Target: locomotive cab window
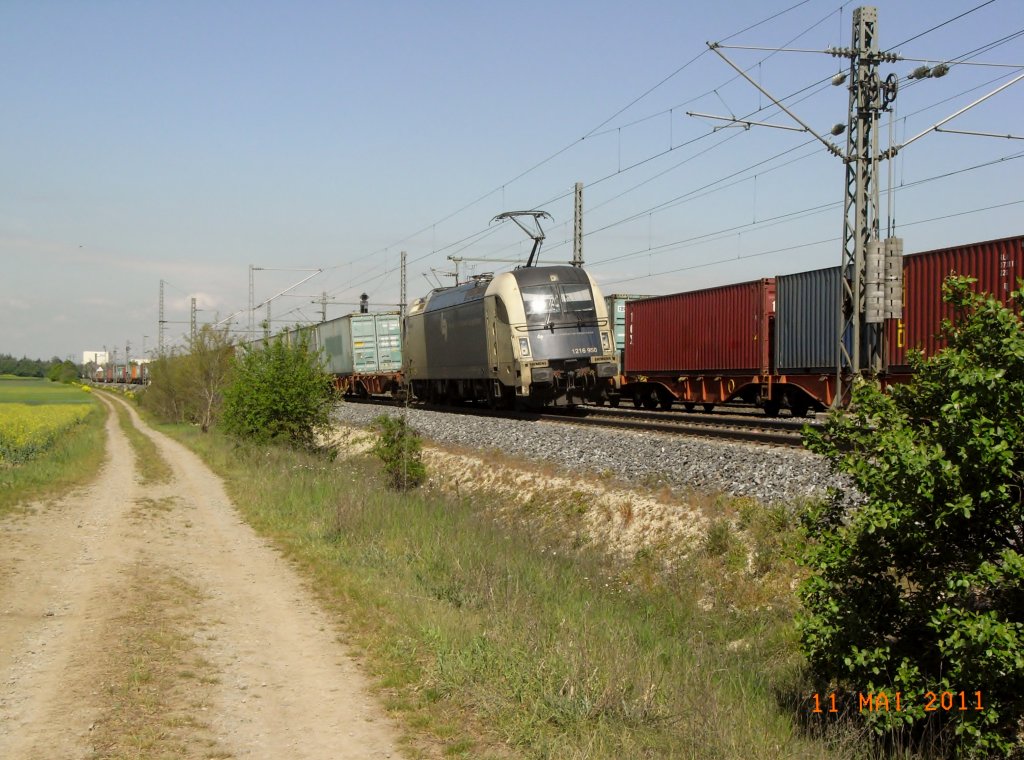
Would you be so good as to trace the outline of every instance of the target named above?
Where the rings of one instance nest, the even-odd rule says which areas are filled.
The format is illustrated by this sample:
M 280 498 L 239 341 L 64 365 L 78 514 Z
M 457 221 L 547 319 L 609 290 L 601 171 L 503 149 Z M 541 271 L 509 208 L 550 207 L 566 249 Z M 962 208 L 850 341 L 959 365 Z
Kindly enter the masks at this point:
M 596 318 L 596 312 L 590 286 L 577 284 L 553 285 L 529 286 L 522 288 L 526 317 L 529 325 L 542 327 L 551 324 L 577 325 L 582 320 L 592 320 Z
M 556 315 L 560 313 L 558 298 L 554 288 L 548 285 L 524 287 L 522 290 L 526 315 L 529 321 L 546 321 L 550 315 Z
M 585 285 L 560 285 L 564 313 L 583 319 L 596 319 L 595 307 L 589 286 Z

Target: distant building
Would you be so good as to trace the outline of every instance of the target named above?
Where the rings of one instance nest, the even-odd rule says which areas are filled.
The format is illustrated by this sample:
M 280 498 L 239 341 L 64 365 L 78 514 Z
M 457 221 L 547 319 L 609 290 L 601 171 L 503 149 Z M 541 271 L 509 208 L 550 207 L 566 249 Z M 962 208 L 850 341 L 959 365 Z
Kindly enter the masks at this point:
M 83 351 L 82 356 L 82 364 L 86 364 L 93 363 L 99 365 L 106 364 L 109 360 L 107 351 Z

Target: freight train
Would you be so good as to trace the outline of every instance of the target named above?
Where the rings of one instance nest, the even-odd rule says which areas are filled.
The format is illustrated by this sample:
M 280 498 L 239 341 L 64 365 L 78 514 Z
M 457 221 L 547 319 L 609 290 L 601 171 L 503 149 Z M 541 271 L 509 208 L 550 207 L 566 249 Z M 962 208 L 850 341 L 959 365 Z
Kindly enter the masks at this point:
M 349 397 L 387 395 L 441 403 L 472 402 L 504 407 L 572 406 L 585 403 L 618 405 L 623 398 L 637 407 L 711 411 L 716 405 L 741 402 L 757 405 L 772 417 L 785 408 L 795 417 L 830 406 L 834 400 L 842 276 L 836 267 L 663 296 L 609 295 L 606 299 L 585 269 L 568 266 L 532 266 L 496 275 L 482 275 L 453 287 L 436 289 L 410 305 L 403 325 L 399 312 L 353 314 L 286 333 L 288 340 L 303 332 L 311 348 L 321 353 L 338 389 Z M 941 320 L 953 314 L 941 301 L 941 281 L 952 272 L 977 278 L 976 290 L 994 294 L 1005 303 L 1024 271 L 1024 235 L 908 255 L 903 258 L 904 316 L 885 324 L 887 380 L 898 382 L 908 379 L 907 351 L 917 348 L 930 355 L 939 349 Z M 145 368 L 102 367 L 97 382 L 145 382 Z
M 123 364 L 108 363 L 97 367 L 91 371 L 89 379 L 96 383 L 143 385 L 148 383 L 149 377 L 148 362 L 137 363 L 137 361 L 127 365 Z
M 700 404 L 708 412 L 717 404 L 741 401 L 756 404 L 772 417 L 786 407 L 795 417 L 833 404 L 838 357 L 842 272 L 836 267 L 714 288 L 626 302 L 621 394 L 639 407 L 668 409 L 679 403 L 688 411 Z M 977 291 L 991 293 L 1005 303 L 1020 277 L 1024 277 L 1024 237 L 1019 236 L 908 255 L 903 258 L 903 317 L 886 322 L 885 382 L 903 382 L 909 379 L 908 350 L 919 349 L 929 356 L 941 348 L 941 322 L 954 314 L 941 298 L 941 284 L 950 273 L 975 277 Z

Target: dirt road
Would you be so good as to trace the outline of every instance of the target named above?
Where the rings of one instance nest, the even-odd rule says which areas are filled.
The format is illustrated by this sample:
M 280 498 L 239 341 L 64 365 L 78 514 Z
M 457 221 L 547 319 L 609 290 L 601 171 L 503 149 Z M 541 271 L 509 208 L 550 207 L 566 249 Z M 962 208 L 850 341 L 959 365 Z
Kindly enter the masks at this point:
M 397 732 L 369 693 L 331 623 L 291 567 L 237 517 L 219 481 L 197 457 L 177 443 L 145 427 L 132 412 L 135 425 L 151 436 L 174 473 L 169 484 L 141 486 L 133 453 L 112 409 L 107 423 L 108 458 L 95 484 L 61 500 L 0 521 L 0 756 L 8 760 L 46 758 L 272 758 L 276 760 L 398 757 Z

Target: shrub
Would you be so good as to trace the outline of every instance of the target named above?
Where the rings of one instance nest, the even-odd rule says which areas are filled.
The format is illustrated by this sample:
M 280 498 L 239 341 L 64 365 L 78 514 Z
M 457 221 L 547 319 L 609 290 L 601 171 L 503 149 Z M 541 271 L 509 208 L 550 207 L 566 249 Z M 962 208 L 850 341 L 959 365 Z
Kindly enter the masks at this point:
M 803 647 L 815 676 L 848 693 L 903 692 L 903 711 L 861 713 L 877 733 L 923 738 L 963 755 L 1006 754 L 1017 740 L 1024 712 L 1024 430 L 1024 326 L 1018 313 L 992 298 L 974 294 L 967 278 L 952 278 L 944 284 L 944 299 L 955 307 L 957 320 L 943 323 L 949 346 L 930 359 L 913 356 L 914 381 L 887 394 L 867 382 L 855 388 L 849 415 L 833 414 L 820 434 L 808 434 L 809 448 L 826 456 L 838 470 L 849 474 L 867 500 L 853 509 L 839 495 L 804 516 L 810 542 L 803 559 L 812 573 L 800 590 L 805 609 L 800 625 Z M 927 692 L 956 694 L 954 710 L 925 711 Z M 1016 291 L 1011 306 L 1022 307 L 1024 296 Z M 960 692 L 966 692 L 968 710 L 960 711 Z M 973 709 L 980 691 L 983 710 Z
M 289 342 L 280 336 L 245 349 L 236 360 L 230 382 L 224 391 L 223 426 L 230 433 L 256 442 L 283 441 L 300 448 L 313 449 L 317 447 L 319 436 L 329 430 L 331 410 L 337 398 L 329 375 L 323 369 L 320 356 L 310 350 L 307 337 L 301 332 Z
M 374 419 L 372 425 L 381 434 L 371 451 L 383 462 L 390 486 L 396 490 L 408 490 L 421 484 L 426 478 L 426 470 L 421 458 L 422 442 L 418 435 L 409 427 L 405 418 L 380 415 Z

